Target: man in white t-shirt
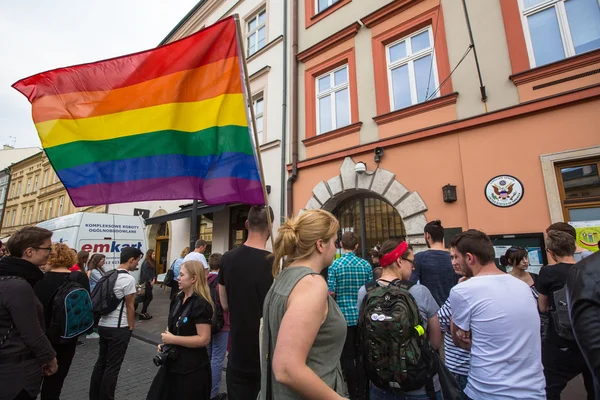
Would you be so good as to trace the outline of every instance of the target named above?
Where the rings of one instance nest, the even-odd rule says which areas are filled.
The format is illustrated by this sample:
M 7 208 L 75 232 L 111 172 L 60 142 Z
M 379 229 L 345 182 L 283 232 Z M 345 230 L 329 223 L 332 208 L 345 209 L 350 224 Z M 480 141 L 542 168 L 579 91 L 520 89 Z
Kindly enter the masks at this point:
M 207 246 L 207 242 L 201 239 L 195 242 L 195 248 L 193 251 L 186 255 L 183 262 L 194 260 L 192 261 L 198 261 L 202 263 L 204 267 L 207 276 L 210 270 L 209 266 L 205 257 L 203 253 L 206 249 Z
M 136 279 L 128 273 L 135 269 L 143 254 L 141 250 L 134 247 L 126 247 L 121 251 L 120 259 L 121 264 L 117 267 L 117 277 L 113 291 L 118 299 L 123 299 L 115 310 L 101 317 L 98 330 L 99 337 L 99 355 L 92 374 L 89 394 L 90 400 L 98 400 L 113 399 L 120 369 L 134 328 L 135 313 L 134 306 L 134 299 L 136 291 Z
M 545 399 L 545 381 L 541 359 L 540 321 L 535 299 L 526 283 L 500 271 L 494 262 L 495 253 L 490 239 L 482 232 L 475 230 L 469 230 L 456 236 L 451 245 L 451 256 L 454 263 L 458 264 L 465 274 L 472 273 L 473 278 L 458 284 L 451 290 L 449 299 L 452 311 L 453 322 L 451 328 L 455 344 L 463 349 L 471 351 L 471 366 L 468 377 L 468 382 L 464 392 L 469 398 L 478 400 L 495 399 Z

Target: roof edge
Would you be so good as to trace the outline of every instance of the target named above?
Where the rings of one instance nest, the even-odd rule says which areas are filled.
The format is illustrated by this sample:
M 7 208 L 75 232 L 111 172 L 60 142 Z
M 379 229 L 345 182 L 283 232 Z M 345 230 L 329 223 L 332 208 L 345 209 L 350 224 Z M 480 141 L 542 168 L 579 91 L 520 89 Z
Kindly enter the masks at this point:
M 190 19 L 208 0 L 200 0 L 183 18 L 167 35 L 157 46 L 161 46 L 168 43 L 168 42 L 186 22 L 188 22 Z

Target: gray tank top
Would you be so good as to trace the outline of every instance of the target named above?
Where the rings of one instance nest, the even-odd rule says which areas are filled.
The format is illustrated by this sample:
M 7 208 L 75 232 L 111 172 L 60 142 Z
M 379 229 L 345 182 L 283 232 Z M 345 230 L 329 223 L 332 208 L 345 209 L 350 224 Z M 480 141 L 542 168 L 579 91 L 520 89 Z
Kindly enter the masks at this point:
M 335 301 L 328 295 L 328 311 L 327 316 L 320 328 L 306 360 L 307 366 L 329 386 L 339 394 L 343 396 L 346 391 L 340 364 L 340 358 L 344 344 L 347 330 L 345 318 Z M 299 280 L 308 275 L 319 275 L 307 267 L 288 267 L 281 272 L 267 294 L 264 302 L 263 315 L 263 329 L 261 359 L 261 391 L 257 399 L 262 400 L 267 400 L 267 355 L 271 356 L 274 350 L 281 322 L 286 311 L 289 295 Z M 277 400 L 296 399 L 302 399 L 295 391 L 282 384 L 278 383 L 271 373 L 272 398 Z M 271 337 L 271 342 L 269 346 L 269 333 Z

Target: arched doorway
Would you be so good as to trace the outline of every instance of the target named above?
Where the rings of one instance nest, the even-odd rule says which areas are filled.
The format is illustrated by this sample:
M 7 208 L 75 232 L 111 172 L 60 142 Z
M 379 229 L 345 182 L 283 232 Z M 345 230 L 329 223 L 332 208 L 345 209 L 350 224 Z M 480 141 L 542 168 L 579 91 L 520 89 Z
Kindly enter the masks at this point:
M 358 234 L 361 240 L 359 245 L 358 254 L 367 259 L 368 250 L 380 245 L 387 239 L 394 238 L 405 239 L 406 235 L 406 231 L 401 217 L 397 210 L 390 204 L 384 200 L 371 194 L 362 194 L 350 198 L 339 204 L 333 212 L 340 222 L 340 233 L 352 231 Z
M 157 271 L 158 274 L 165 273 L 167 269 L 168 257 L 169 236 L 170 236 L 168 223 L 164 222 L 159 225 L 158 230 L 156 234 L 156 242 L 155 249 L 156 253 Z

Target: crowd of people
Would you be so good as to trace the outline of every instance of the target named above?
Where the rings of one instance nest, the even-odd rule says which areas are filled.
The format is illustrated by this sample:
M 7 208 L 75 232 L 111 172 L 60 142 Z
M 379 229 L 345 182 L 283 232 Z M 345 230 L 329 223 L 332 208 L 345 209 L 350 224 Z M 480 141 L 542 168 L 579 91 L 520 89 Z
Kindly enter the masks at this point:
M 208 400 L 335 399 L 409 400 L 434 399 L 558 399 L 570 380 L 582 374 L 588 399 L 600 398 L 600 255 L 577 248 L 574 228 L 564 223 L 552 224 L 544 234 L 548 263 L 536 274 L 530 273 L 528 249 L 511 246 L 496 264 L 496 252 L 487 234 L 473 229 L 458 234 L 446 244 L 441 221 L 430 221 L 423 230 L 427 250 L 418 252 L 402 238 L 388 240 L 369 251 L 368 261 L 356 256 L 360 238 L 352 231 L 338 237 L 339 223 L 333 215 L 323 210 L 310 210 L 282 224 L 270 253 L 266 248 L 270 236 L 268 207 L 251 207 L 246 224 L 249 236 L 244 244 L 224 254 L 213 253 L 205 259 L 206 242 L 199 240 L 192 251 L 187 247 L 172 264 L 171 298 L 168 319 L 154 362 L 160 367 L 148 391 L 147 399 L 204 399 Z M 27 399 L 58 399 L 81 337 L 95 334 L 99 339 L 99 352 L 89 383 L 90 400 L 114 399 L 118 377 L 134 328 L 137 303 L 143 304 L 139 319 L 152 319 L 148 311 L 157 277 L 155 251 L 123 248 L 118 268 L 105 272 L 103 255 L 75 252 L 63 243 L 51 243 L 51 231 L 28 226 L 15 233 L 6 245 L 9 254 L 0 259 L 0 400 Z M 222 367 L 227 353 L 226 393 L 219 393 Z M 60 306 L 61 302 L 79 306 L 77 321 Z M 142 262 L 139 282 L 130 274 Z

